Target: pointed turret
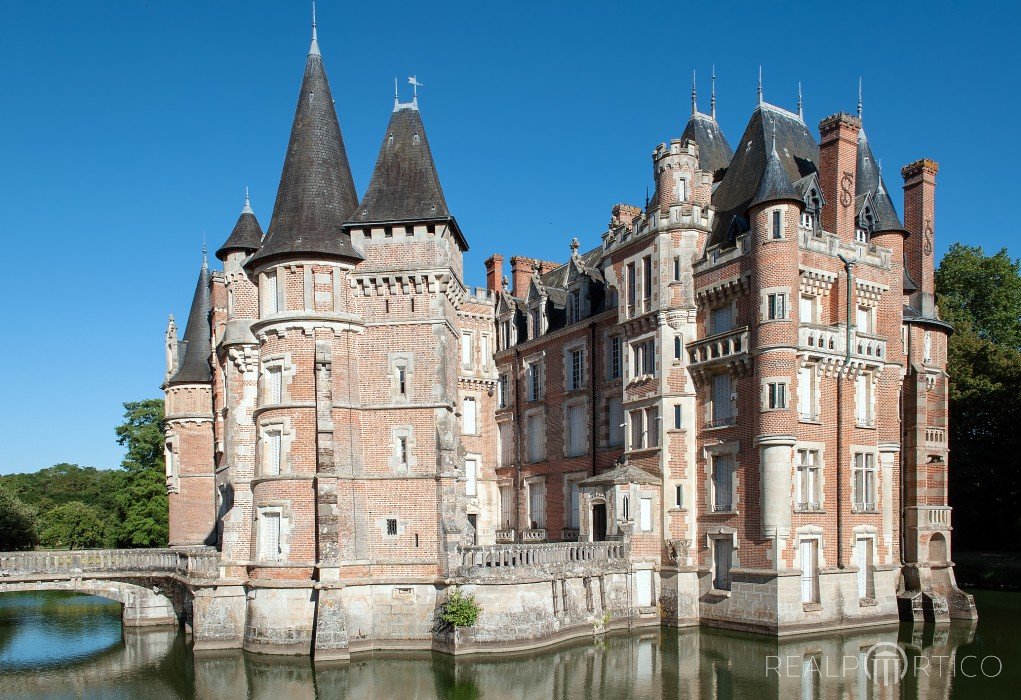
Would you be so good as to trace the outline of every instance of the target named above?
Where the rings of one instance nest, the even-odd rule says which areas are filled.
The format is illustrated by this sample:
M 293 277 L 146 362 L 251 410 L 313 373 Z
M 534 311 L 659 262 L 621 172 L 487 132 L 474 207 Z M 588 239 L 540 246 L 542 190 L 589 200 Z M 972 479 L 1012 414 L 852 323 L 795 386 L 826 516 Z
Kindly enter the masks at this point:
M 238 251 L 250 253 L 259 249 L 262 245 L 263 231 L 251 207 L 248 193 L 246 188 L 245 203 L 241 213 L 231 233 L 226 241 L 215 253 L 216 257 L 222 261 L 226 259 L 229 253 Z
M 715 66 L 712 75 L 711 109 L 708 115 L 698 111 L 693 72 L 692 99 L 692 113 L 680 137 L 682 145 L 687 140 L 693 140 L 699 148 L 699 169 L 713 173 L 714 181 L 719 181 L 723 176 L 733 156 L 733 152 L 716 120 L 715 97 Z
M 416 101 L 411 103 L 397 103 L 391 116 L 368 188 L 349 225 L 386 224 L 409 222 L 449 222 L 463 249 L 467 250 L 468 246 L 447 206 Z
M 779 157 L 776 148 L 774 135 L 772 144 L 766 159 L 766 164 L 755 195 L 750 203 L 749 208 L 769 202 L 790 201 L 804 205 Z
M 883 181 L 880 167 L 870 148 L 864 128 L 859 131 L 858 138 L 857 165 L 857 176 L 855 184 L 856 196 L 860 202 L 865 195 L 871 194 L 873 208 L 876 220 L 875 231 L 906 231 L 897 214 L 894 206 Z M 861 102 L 859 96 L 859 112 Z
M 361 260 L 362 256 L 356 251 L 342 225 L 356 209 L 357 197 L 341 132 L 313 23 L 313 36 L 294 117 L 287 151 L 268 232 L 260 249 L 249 261 L 249 265 L 281 258 L 311 257 Z
M 204 256 L 187 323 L 184 339 L 179 345 L 180 350 L 177 354 L 177 370 L 166 382 L 167 386 L 182 384 L 205 384 L 211 382 L 212 376 L 209 362 L 211 346 L 210 314 L 211 310 L 210 273 L 207 262 Z

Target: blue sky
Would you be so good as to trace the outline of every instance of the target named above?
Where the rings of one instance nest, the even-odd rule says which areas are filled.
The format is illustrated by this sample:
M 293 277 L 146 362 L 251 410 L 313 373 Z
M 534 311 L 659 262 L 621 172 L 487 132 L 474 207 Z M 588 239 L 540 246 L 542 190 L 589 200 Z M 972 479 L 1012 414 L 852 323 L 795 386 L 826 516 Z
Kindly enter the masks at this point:
M 733 145 L 755 105 L 757 69 L 763 65 L 766 101 L 793 109 L 799 79 L 804 85 L 806 120 L 813 128 L 827 114 L 855 109 L 858 76 L 864 79 L 864 124 L 900 206 L 899 166 L 923 156 L 939 160 L 937 234 L 938 254 L 957 240 L 1018 254 L 1017 228 L 1006 207 L 1017 198 L 1015 178 L 999 176 L 1000 165 L 1019 162 L 1019 146 L 1011 125 L 1019 110 L 1016 54 L 1019 7 L 937 3 L 527 3 L 356 3 L 322 0 L 319 4 L 319 36 L 358 190 L 364 192 L 392 105 L 393 77 L 417 76 L 424 85 L 419 100 L 449 204 L 472 247 L 465 260 L 469 284 L 484 284 L 483 260 L 492 252 L 562 259 L 574 235 L 588 248 L 596 244 L 614 202 L 641 203 L 650 180 L 650 153 L 657 143 L 679 135 L 690 111 L 691 70 L 698 70 L 701 108 L 708 109 L 710 67 L 716 64 L 719 122 Z M 245 185 L 264 228 L 268 224 L 309 39 L 308 4 L 263 1 L 35 2 L 7 0 L 0 7 L 0 233 L 8 263 L 2 276 L 5 331 L 0 347 L 0 473 L 35 470 L 62 461 L 113 468 L 122 456 L 113 434 L 125 401 L 160 396 L 166 315 L 184 320 L 199 267 L 203 232 L 212 251 L 226 238 L 239 212 Z

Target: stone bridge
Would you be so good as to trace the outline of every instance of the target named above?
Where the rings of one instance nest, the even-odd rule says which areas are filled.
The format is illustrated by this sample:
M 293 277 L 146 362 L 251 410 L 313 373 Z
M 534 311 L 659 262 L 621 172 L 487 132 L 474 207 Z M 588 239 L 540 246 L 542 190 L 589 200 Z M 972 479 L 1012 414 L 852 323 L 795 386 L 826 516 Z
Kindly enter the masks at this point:
M 125 626 L 171 625 L 190 621 L 193 584 L 216 579 L 219 572 L 219 553 L 211 546 L 183 549 L 141 549 L 15 552 L 0 553 L 0 592 L 59 590 L 99 596 L 122 603 L 122 619 Z

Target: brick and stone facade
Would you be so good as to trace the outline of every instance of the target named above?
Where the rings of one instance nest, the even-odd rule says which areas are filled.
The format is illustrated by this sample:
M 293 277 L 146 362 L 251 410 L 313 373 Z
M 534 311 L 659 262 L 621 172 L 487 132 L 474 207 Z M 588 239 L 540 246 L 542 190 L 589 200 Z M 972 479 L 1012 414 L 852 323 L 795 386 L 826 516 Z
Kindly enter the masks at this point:
M 777 634 L 888 621 L 903 613 L 938 618 L 975 612 L 953 581 L 946 489 L 946 325 L 931 296 L 935 163 L 923 160 L 905 168 L 905 225 L 900 225 L 858 117 L 839 114 L 822 121 L 818 143 L 799 115 L 759 101 L 734 155 L 712 116 L 695 111 L 683 135 L 653 150 L 654 195 L 644 208 L 617 204 L 597 246 L 586 252 L 572 239 L 566 263 L 548 262 L 501 250 L 486 261 L 486 289 L 467 288 L 461 258 L 468 245 L 443 196 L 417 103 L 395 103 L 368 189 L 357 199 L 316 38 L 310 51 L 272 220 L 265 237 L 248 203 L 218 257 L 223 271 L 202 270 L 183 342 L 172 320 L 167 335 L 167 444 L 172 546 L 215 543 L 221 553 L 219 581 L 196 594 L 195 644 L 340 658 L 361 648 L 427 646 L 451 650 L 522 647 L 622 623 L 710 624 Z M 478 628 L 451 635 L 434 618 L 451 584 L 467 586 L 484 601 Z

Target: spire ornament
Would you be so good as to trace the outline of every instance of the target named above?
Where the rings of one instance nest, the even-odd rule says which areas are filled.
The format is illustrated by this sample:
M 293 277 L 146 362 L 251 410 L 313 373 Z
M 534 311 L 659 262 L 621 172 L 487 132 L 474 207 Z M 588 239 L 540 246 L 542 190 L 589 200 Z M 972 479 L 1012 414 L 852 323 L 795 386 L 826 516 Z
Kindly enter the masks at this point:
M 711 89 L 711 99 L 710 104 L 711 108 L 710 113 L 711 118 L 715 120 L 716 116 L 716 104 L 715 83 L 716 79 L 715 70 L 715 64 L 712 68 Z
M 309 55 L 321 56 L 317 38 L 316 8 L 314 0 L 312 1 L 312 38 L 309 51 Z
M 246 185 L 245 190 L 245 201 L 243 209 L 242 214 L 255 214 L 251 207 L 250 202 L 249 189 Z
M 762 67 L 760 64 L 759 69 L 758 79 L 757 94 L 757 101 L 759 105 L 763 105 L 763 88 L 762 71 Z
M 857 116 L 860 121 L 862 118 L 862 79 L 863 78 L 859 77 L 858 93 L 857 112 Z
M 802 93 L 802 88 L 800 80 L 798 83 L 798 90 L 797 111 L 799 118 L 804 122 L 803 104 Z
M 692 116 L 698 113 L 697 106 L 696 78 L 696 72 L 694 69 L 692 72 L 691 105 L 692 109 Z

